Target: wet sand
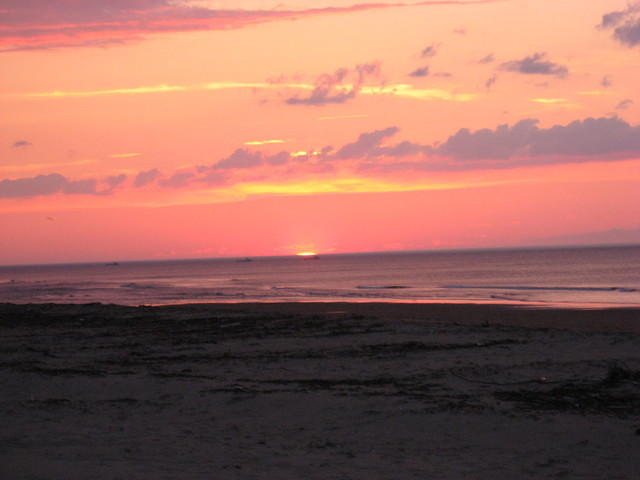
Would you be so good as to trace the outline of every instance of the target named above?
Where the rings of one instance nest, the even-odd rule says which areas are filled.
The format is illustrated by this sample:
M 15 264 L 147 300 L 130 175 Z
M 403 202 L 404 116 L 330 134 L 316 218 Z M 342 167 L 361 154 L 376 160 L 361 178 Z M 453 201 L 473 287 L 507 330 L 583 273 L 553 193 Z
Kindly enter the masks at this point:
M 537 479 L 544 478 L 635 479 L 640 477 L 640 309 L 585 310 L 516 308 L 496 305 L 388 304 L 313 303 L 309 304 L 219 304 L 154 307 L 124 307 L 109 305 L 0 305 L 0 478 L 5 479 L 295 479 L 462 479 Z

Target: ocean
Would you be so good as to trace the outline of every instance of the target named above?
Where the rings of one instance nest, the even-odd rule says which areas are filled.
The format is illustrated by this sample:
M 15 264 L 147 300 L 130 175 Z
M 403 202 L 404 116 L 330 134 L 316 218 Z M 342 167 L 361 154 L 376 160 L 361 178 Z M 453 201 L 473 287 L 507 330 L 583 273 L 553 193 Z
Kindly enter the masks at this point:
M 303 302 L 316 301 L 363 302 L 433 302 L 500 303 L 545 306 L 586 307 L 615 306 L 640 306 L 640 246 L 595 247 L 401 252 L 320 255 L 316 258 L 290 257 L 257 257 L 246 259 L 209 259 L 0 267 L 0 302 L 29 303 L 110 303 L 128 305 L 156 305 L 219 302 Z

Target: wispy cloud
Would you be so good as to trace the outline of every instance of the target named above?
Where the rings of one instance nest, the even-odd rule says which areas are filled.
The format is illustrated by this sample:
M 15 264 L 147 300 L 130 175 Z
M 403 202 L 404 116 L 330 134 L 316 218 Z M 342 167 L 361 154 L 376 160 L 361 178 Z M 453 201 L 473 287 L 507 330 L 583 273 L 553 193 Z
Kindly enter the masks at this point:
M 258 90 L 263 89 L 277 89 L 286 88 L 306 90 L 313 90 L 314 86 L 310 84 L 298 83 L 281 83 L 283 84 L 264 82 L 211 82 L 206 84 L 196 85 L 168 85 L 142 86 L 126 88 L 78 91 L 57 91 L 28 93 L 23 96 L 35 98 L 54 98 L 77 97 L 93 97 L 100 96 L 154 94 L 175 93 L 190 91 L 216 91 L 240 89 Z
M 563 98 L 534 98 L 530 100 L 535 103 L 550 104 L 560 104 L 567 103 L 569 99 Z
M 452 92 L 441 89 L 425 89 L 417 88 L 410 84 L 393 84 L 380 86 L 349 83 L 325 83 L 323 89 L 318 89 L 318 84 L 262 82 L 213 82 L 201 85 L 181 86 L 177 85 L 145 86 L 127 88 L 84 91 L 61 91 L 26 93 L 24 97 L 48 99 L 83 97 L 96 97 L 114 95 L 137 95 L 178 93 L 188 91 L 200 91 L 204 90 L 219 91 L 234 89 L 263 90 L 276 90 L 280 89 L 299 90 L 311 92 L 307 97 L 289 97 L 298 99 L 293 101 L 305 104 L 305 102 L 322 104 L 323 100 L 328 103 L 343 103 L 357 95 L 384 95 L 411 98 L 422 100 L 441 100 L 463 102 L 470 101 L 477 97 L 477 94 Z M 332 87 L 327 90 L 328 85 Z
M 364 87 L 360 90 L 362 94 L 379 95 L 386 95 L 410 98 L 429 101 L 438 100 L 460 102 L 466 102 L 474 100 L 478 95 L 474 93 L 463 93 L 453 92 L 441 89 L 425 89 L 417 88 L 409 84 L 393 84 L 380 87 Z
M 270 82 L 211 82 L 199 87 L 198 85 L 190 88 L 191 89 L 219 90 L 238 89 L 277 89 L 287 87 L 285 88 L 308 90 L 313 90 L 315 85 L 304 83 L 296 83 L 272 81 Z
M 423 58 L 430 58 L 436 56 L 438 52 L 439 46 L 438 44 L 431 44 L 422 49 L 420 56 Z
M 32 143 L 28 141 L 24 140 L 21 140 L 14 142 L 12 145 L 13 148 L 23 148 L 32 146 Z
M 117 153 L 115 154 L 111 154 L 107 156 L 110 158 L 131 158 L 138 157 L 142 155 L 141 153 Z
M 621 101 L 615 106 L 616 111 L 617 110 L 625 110 L 629 108 L 629 107 L 635 103 L 632 99 L 625 99 Z
M 330 74 L 323 74 L 316 79 L 313 89 L 308 96 L 304 97 L 296 96 L 287 98 L 285 102 L 290 105 L 303 105 L 320 106 L 328 104 L 343 103 L 356 97 L 368 79 L 378 77 L 380 73 L 380 64 L 375 62 L 357 65 L 354 69 L 341 68 Z
M 601 96 L 612 95 L 612 92 L 607 90 L 591 90 L 589 91 L 583 91 L 575 92 L 579 95 L 588 96 Z
M 367 118 L 368 114 L 348 114 L 344 115 L 324 116 L 322 116 L 317 119 L 323 121 L 332 120 L 352 119 Z
M 257 146 L 275 144 L 282 144 L 286 143 L 286 140 L 276 139 L 272 139 L 268 140 L 264 140 L 250 141 L 244 142 L 244 145 L 249 146 Z
M 60 91 L 33 93 L 27 94 L 28 97 L 90 97 L 98 96 L 121 95 L 127 95 L 144 94 L 159 93 L 178 92 L 187 90 L 189 88 L 182 86 L 159 85 L 155 86 L 146 86 L 130 88 L 109 89 L 105 90 L 77 91 Z
M 52 37 L 38 38 L 35 41 L 30 38 L 26 39 L 23 37 L 4 39 L 0 33 L 0 53 L 56 50 L 68 48 L 97 47 L 103 48 L 128 44 L 141 40 L 142 38 L 138 36 L 126 37 L 115 39 L 95 39 L 59 41 Z M 10 43 L 6 46 L 2 46 L 12 41 L 17 43 Z
M 257 10 L 210 8 L 173 0 L 121 0 L 109 2 L 108 9 L 103 0 L 68 0 L 57 2 L 54 8 L 50 0 L 3 0 L 2 27 L 0 31 L 0 52 L 40 50 L 81 47 L 107 47 L 129 43 L 153 34 L 195 31 L 224 30 L 242 28 L 262 23 L 326 15 L 333 15 L 372 10 L 427 6 L 493 3 L 500 0 L 453 0 L 387 3 L 383 2 L 354 4 L 350 6 L 325 7 L 321 8 Z

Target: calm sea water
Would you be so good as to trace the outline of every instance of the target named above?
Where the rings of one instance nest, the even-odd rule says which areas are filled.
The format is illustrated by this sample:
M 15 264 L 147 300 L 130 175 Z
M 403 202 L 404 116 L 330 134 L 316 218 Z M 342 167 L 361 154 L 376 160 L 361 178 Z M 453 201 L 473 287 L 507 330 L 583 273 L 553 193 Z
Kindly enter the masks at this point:
M 130 305 L 206 302 L 348 301 L 443 302 L 505 302 L 509 303 L 576 306 L 625 305 L 640 306 L 640 246 L 619 247 L 565 248 L 359 254 L 320 256 L 317 260 L 296 257 L 254 258 L 249 261 L 219 259 L 141 262 L 123 262 L 116 265 L 94 264 L 0 267 L 0 302 L 116 303 Z

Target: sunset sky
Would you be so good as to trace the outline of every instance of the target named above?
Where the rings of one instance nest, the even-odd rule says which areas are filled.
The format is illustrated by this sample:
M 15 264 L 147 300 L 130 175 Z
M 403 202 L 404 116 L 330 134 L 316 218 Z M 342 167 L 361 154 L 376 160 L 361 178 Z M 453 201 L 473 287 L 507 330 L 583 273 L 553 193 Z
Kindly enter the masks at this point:
M 481 1 L 232 0 L 1 0 L 0 15 L 0 264 L 11 264 L 293 254 L 301 251 L 336 252 L 589 243 L 640 242 L 640 3 L 623 0 L 488 0 Z

